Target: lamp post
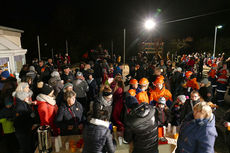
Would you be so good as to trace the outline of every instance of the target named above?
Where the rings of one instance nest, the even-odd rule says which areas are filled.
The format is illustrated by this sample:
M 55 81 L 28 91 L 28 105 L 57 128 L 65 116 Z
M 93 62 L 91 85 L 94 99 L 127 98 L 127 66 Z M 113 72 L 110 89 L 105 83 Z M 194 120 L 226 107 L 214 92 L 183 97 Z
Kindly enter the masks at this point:
M 224 26 L 220 25 L 216 25 L 218 26 L 215 26 L 215 31 L 214 40 L 214 44 L 213 55 L 213 59 L 215 57 L 216 47 L 216 42 L 217 34 L 217 30 L 222 28 Z
M 145 21 L 144 25 L 145 29 L 146 29 L 150 31 L 151 30 L 156 26 L 156 22 L 152 19 L 149 19 Z M 123 32 L 124 36 L 124 40 L 123 44 L 124 42 L 123 51 L 123 63 L 125 66 L 125 60 L 126 46 L 126 30 L 124 27 Z

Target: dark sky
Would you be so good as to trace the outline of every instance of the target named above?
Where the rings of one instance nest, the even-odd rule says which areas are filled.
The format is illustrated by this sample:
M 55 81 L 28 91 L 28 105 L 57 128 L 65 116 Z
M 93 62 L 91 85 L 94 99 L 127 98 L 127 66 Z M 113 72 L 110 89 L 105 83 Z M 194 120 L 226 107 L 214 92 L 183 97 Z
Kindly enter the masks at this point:
M 75 50 L 71 52 L 84 52 L 88 49 L 95 48 L 97 44 L 101 42 L 104 46 L 109 47 L 112 39 L 114 42 L 114 48 L 117 50 L 121 50 L 123 36 L 122 31 L 123 27 L 127 29 L 127 43 L 130 44 L 135 43 L 135 41 L 143 36 L 143 22 L 148 17 L 155 16 L 157 21 L 161 22 L 153 33 L 153 37 L 161 37 L 165 39 L 190 36 L 197 37 L 213 36 L 214 32 L 214 26 L 218 24 L 223 24 L 224 28 L 217 34 L 228 37 L 230 33 L 230 10 L 228 11 L 204 17 L 178 22 L 167 24 L 163 24 L 164 22 L 196 15 L 204 14 L 221 10 L 230 9 L 230 0 L 143 0 L 92 0 L 78 1 L 74 0 L 56 1 L 42 1 L 11 1 L 1 2 L 0 9 L 0 25 L 25 30 L 22 39 L 23 47 L 28 49 L 28 55 L 37 56 L 36 43 L 36 36 L 40 35 L 41 44 L 48 43 L 46 47 L 42 46 L 42 51 L 45 52 L 53 48 L 55 52 L 63 51 L 65 47 L 65 40 L 68 40 L 70 49 Z M 156 15 L 158 7 L 163 11 L 157 15 Z

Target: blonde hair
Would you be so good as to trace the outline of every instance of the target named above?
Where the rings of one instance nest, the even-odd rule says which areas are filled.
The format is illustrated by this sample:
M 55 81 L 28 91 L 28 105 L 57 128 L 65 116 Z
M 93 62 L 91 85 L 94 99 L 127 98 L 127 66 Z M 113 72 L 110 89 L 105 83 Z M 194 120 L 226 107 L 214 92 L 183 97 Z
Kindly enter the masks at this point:
M 100 89 L 100 93 L 105 92 L 112 92 L 112 89 L 107 85 L 102 85 Z
M 72 97 L 76 97 L 76 93 L 73 91 L 68 91 L 64 93 L 64 100 L 67 101 L 67 99 Z
M 24 89 L 28 86 L 30 85 L 26 82 L 20 82 L 17 87 L 15 91 L 18 92 L 24 92 Z
M 210 118 L 212 113 L 212 110 L 210 106 L 205 102 L 200 102 L 198 103 L 194 106 L 193 111 L 195 111 L 200 112 L 204 114 L 206 119 Z

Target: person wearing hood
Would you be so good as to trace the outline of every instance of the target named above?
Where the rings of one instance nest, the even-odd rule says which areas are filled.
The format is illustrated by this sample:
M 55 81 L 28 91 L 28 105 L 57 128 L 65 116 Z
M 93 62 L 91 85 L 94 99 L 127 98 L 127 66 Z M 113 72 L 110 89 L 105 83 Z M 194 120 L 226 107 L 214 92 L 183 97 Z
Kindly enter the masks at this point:
M 15 105 L 16 117 L 14 121 L 15 133 L 19 143 L 19 152 L 22 153 L 31 153 L 32 151 L 32 143 L 31 145 L 32 139 L 32 130 L 36 127 L 33 125 L 35 122 L 35 117 L 30 104 L 31 104 L 31 92 L 29 92 L 29 85 L 26 83 L 20 83 L 13 94 L 13 96 L 15 99 Z
M 52 86 L 54 90 L 54 92 L 55 98 L 57 96 L 59 92 L 63 89 L 64 85 L 62 80 L 61 79 L 60 75 L 57 71 L 53 71 L 51 74 L 51 78 L 49 79 L 48 84 Z
M 186 116 L 188 114 L 191 112 L 193 112 L 193 109 L 196 104 L 200 102 L 200 96 L 198 91 L 192 91 L 191 94 L 190 99 L 187 99 L 185 103 L 181 109 L 182 110 L 181 113 L 181 120 L 183 120 Z
M 79 134 L 83 127 L 83 126 L 82 122 L 84 121 L 83 116 L 83 110 L 82 105 L 78 102 L 76 100 L 76 93 L 73 91 L 68 91 L 64 93 L 64 97 L 65 103 L 62 103 L 58 110 L 55 121 L 58 127 L 60 127 L 61 131 L 61 135 Z
M 215 117 L 210 106 L 205 102 L 200 102 L 195 105 L 193 109 L 193 113 L 191 112 L 184 120 L 181 126 L 179 133 L 179 137 L 177 143 L 177 148 L 175 152 L 178 153 L 182 153 L 186 152 L 193 153 L 214 153 L 214 148 L 215 140 L 217 136 L 217 133 L 215 125 Z
M 211 102 L 213 97 L 212 93 L 212 89 L 211 82 L 206 78 L 205 78 L 200 82 L 200 86 L 201 88 L 199 89 L 199 93 L 202 99 L 206 102 Z
M 37 102 L 36 105 L 38 105 L 38 111 L 40 119 L 40 126 L 48 125 L 53 129 L 54 135 L 56 135 L 58 134 L 56 126 L 54 124 L 54 119 L 58 109 L 54 95 L 53 96 L 54 91 L 52 87 L 47 84 L 43 83 L 44 82 L 39 82 L 38 85 L 39 90 L 40 88 L 40 93 L 36 98 Z

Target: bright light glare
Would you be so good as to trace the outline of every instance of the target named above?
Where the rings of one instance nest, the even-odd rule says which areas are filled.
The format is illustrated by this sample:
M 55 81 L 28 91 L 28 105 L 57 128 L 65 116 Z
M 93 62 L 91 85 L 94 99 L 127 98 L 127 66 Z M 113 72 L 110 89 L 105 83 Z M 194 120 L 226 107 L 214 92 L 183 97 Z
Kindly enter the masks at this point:
M 221 25 L 218 25 L 217 28 L 220 29 L 224 26 Z
M 152 20 L 150 19 L 146 21 L 145 23 L 145 27 L 148 31 L 149 30 L 153 29 L 156 25 L 156 23 Z

